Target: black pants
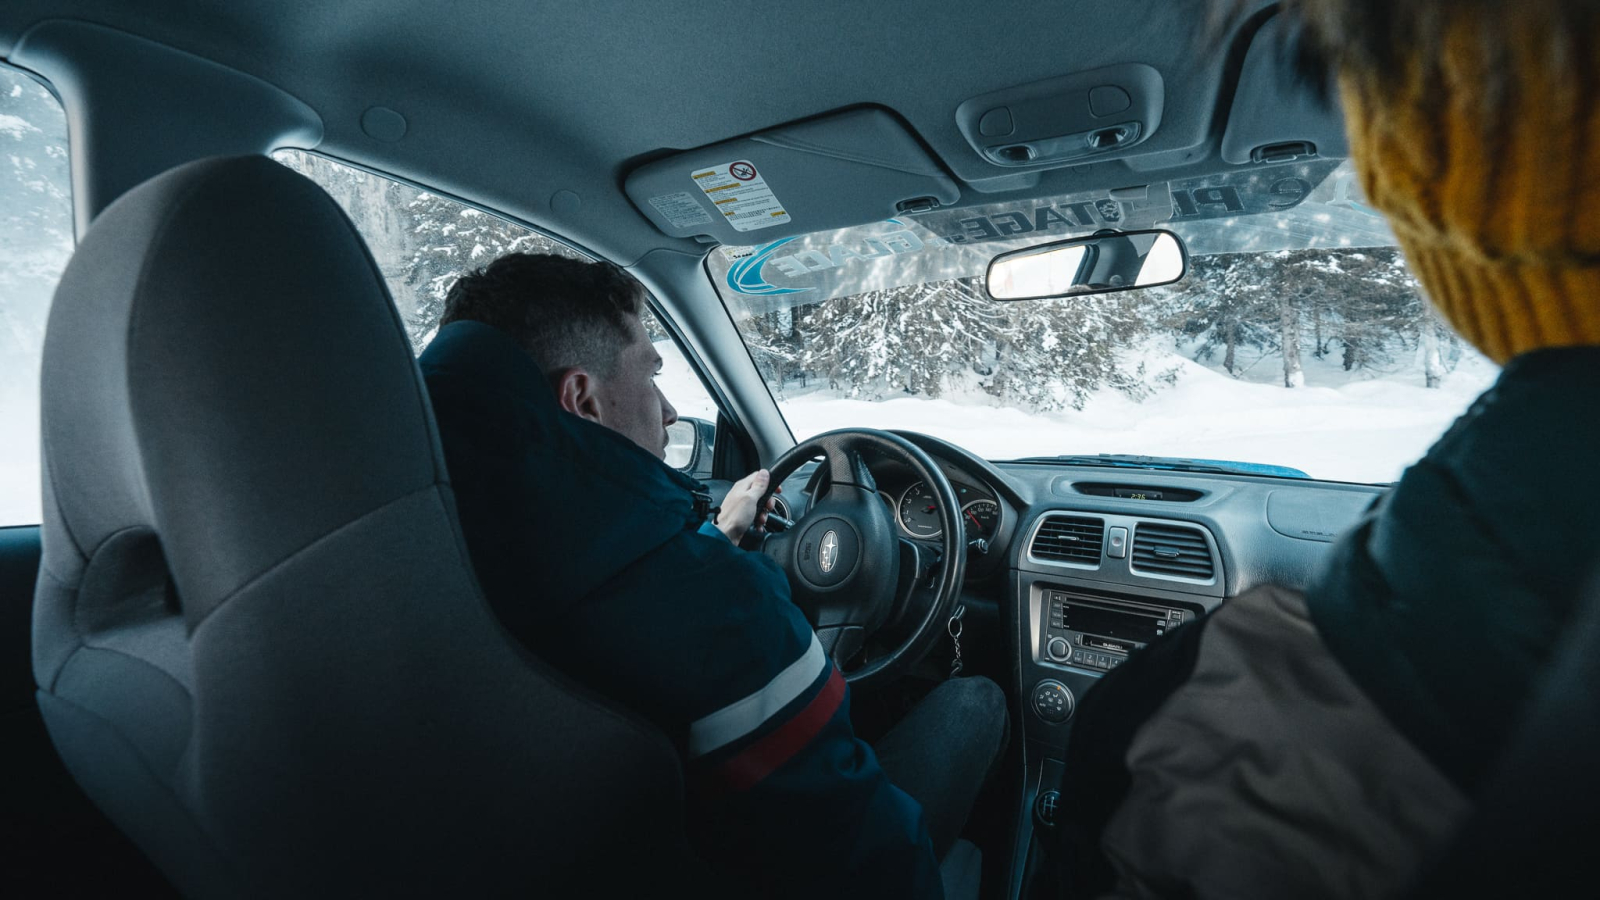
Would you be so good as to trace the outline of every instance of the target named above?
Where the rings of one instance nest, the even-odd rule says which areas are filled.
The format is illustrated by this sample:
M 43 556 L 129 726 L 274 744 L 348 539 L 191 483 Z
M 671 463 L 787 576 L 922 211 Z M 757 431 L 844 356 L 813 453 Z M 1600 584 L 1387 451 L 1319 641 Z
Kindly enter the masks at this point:
M 931 692 L 873 746 L 880 763 L 891 782 L 920 803 L 936 854 L 941 860 L 961 833 L 981 787 L 1000 761 L 1009 736 L 1009 723 L 1004 692 L 991 680 L 980 676 L 949 679 Z

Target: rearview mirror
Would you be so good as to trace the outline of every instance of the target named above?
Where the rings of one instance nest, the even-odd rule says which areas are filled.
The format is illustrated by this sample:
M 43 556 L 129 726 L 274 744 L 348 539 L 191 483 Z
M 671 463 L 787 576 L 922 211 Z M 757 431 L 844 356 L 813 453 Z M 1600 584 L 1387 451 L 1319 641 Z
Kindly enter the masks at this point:
M 1034 246 L 998 255 L 988 265 L 987 291 L 994 300 L 1017 301 L 1126 290 L 1170 284 L 1180 280 L 1187 271 L 1187 252 L 1181 239 L 1168 230 L 1104 233 Z

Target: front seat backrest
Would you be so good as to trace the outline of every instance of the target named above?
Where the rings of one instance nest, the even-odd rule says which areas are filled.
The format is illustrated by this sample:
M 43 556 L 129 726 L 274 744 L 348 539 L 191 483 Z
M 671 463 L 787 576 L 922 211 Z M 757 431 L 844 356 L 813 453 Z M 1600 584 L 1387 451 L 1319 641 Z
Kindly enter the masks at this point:
M 348 219 L 315 184 L 262 156 L 195 161 L 142 184 L 108 208 L 89 230 L 59 284 L 44 345 L 42 397 L 45 522 L 35 610 L 34 667 L 40 706 L 57 749 L 87 794 L 190 896 L 543 893 L 580 877 L 602 895 L 665 878 L 682 851 L 681 772 L 665 736 L 563 681 L 521 650 L 494 620 L 471 575 L 427 398 L 383 278 Z
M 1600 717 L 1600 580 L 1597 576 L 1563 628 L 1564 635 L 1540 675 L 1537 687 L 1518 716 L 1521 721 L 1487 781 L 1474 800 L 1474 810 L 1454 843 L 1413 896 L 1417 900 L 1454 900 L 1465 897 L 1558 897 L 1586 893 L 1580 885 L 1594 881 L 1591 855 L 1596 835 L 1600 835 Z

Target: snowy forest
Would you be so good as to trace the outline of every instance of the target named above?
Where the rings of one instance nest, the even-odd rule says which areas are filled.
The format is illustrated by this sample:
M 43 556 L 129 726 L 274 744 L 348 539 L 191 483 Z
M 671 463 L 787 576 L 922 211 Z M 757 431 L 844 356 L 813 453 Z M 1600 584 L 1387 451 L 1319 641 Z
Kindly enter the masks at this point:
M 23 75 L 0 69 L 0 362 L 8 373 L 24 359 L 36 356 L 51 293 L 73 249 L 65 117 L 54 97 L 42 86 Z M 6 378 L 0 385 L 0 393 L 10 393 L 16 379 Z
M 903 394 L 937 397 L 952 386 L 973 386 L 1007 405 L 1038 411 L 1082 407 L 1096 392 L 1109 387 L 1139 401 L 1175 379 L 1175 369 L 1152 368 L 1149 354 L 1130 354 L 1128 349 L 1160 343 L 1236 377 L 1253 368 L 1274 371 L 1288 389 L 1304 386 L 1304 359 L 1332 360 L 1352 376 L 1389 375 L 1414 368 L 1422 385 L 1435 389 L 1460 360 L 1462 344 L 1424 302 L 1396 247 L 1358 250 L 1309 250 L 1196 257 L 1185 280 L 1171 287 L 1054 301 L 999 303 L 987 298 L 980 278 L 958 279 L 877 291 L 753 315 L 743 324 L 747 340 L 770 385 L 805 390 L 816 380 L 851 397 L 876 400 Z
M 450 286 L 465 271 L 485 266 L 497 257 L 512 252 L 553 253 L 578 258 L 588 257 L 543 235 L 450 199 L 312 154 L 292 150 L 275 152 L 274 159 L 320 184 L 350 216 L 375 256 L 406 324 L 415 351 L 420 352 L 436 332 Z
M 57 100 L 41 85 L 22 73 L 0 67 L 0 526 L 39 522 L 39 365 L 48 309 L 53 289 L 74 249 L 65 116 Z

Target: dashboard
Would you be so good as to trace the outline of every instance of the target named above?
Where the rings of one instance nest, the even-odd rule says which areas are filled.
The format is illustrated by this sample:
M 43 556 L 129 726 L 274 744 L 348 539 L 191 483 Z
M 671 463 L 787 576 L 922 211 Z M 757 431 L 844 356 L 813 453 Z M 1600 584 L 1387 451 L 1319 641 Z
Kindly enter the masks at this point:
M 968 586 L 989 588 L 998 568 L 1010 573 L 1020 585 L 1029 576 L 1043 576 L 1078 588 L 1164 601 L 1176 599 L 1198 615 L 1209 611 L 1228 598 L 1264 582 L 1303 588 L 1336 537 L 1355 522 L 1387 488 L 1383 486 L 1241 475 L 1030 462 L 991 463 L 941 439 L 912 432 L 896 432 L 928 453 L 950 481 L 957 498 L 971 553 L 999 566 L 968 564 Z M 868 460 L 881 499 L 902 537 L 930 541 L 940 538 L 940 513 L 934 493 L 908 466 L 893 460 Z M 816 464 L 806 464 L 785 480 L 780 512 L 795 520 L 804 515 L 818 476 Z
M 1020 725 L 1025 784 L 1017 813 L 1012 897 L 1036 847 L 1035 832 L 1052 827 L 1045 811 L 1057 808 L 1061 798 L 1047 796 L 1058 781 L 1077 702 L 1099 679 L 1168 631 L 1205 616 L 1226 600 L 1265 582 L 1304 589 L 1341 533 L 1353 526 L 1387 488 L 1381 486 L 1241 475 L 1029 462 L 992 463 L 930 435 L 896 432 L 925 450 L 948 476 L 958 498 L 970 548 L 962 602 L 969 610 L 992 611 L 996 677 L 1006 679 L 1014 726 Z M 903 537 L 928 541 L 939 538 L 940 516 L 934 493 L 904 464 L 868 461 L 881 495 Z M 801 515 L 814 472 L 808 465 L 785 483 L 784 493 Z

